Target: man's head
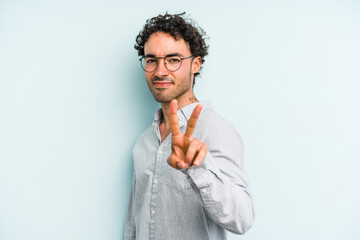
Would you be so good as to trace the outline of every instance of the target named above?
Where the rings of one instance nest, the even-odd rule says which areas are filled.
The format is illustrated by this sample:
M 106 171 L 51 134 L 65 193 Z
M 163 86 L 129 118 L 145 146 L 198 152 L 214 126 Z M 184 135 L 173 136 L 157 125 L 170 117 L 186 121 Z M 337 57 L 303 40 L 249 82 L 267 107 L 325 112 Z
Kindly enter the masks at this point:
M 183 39 L 189 46 L 191 53 L 192 57 L 200 57 L 202 65 L 205 61 L 204 57 L 208 54 L 208 47 L 205 42 L 205 33 L 200 27 L 195 27 L 193 22 L 190 20 L 185 20 L 182 16 L 186 13 L 172 15 L 167 13 L 164 15 L 159 15 L 147 20 L 145 25 L 143 29 L 136 38 L 136 43 L 134 47 L 138 52 L 138 56 L 144 57 L 145 55 L 144 47 L 150 36 L 154 33 L 158 32 L 162 32 L 166 33 L 170 35 L 176 40 Z M 201 73 L 197 72 L 194 75 L 194 85 L 195 83 L 195 77 Z
M 167 103 L 175 98 L 179 100 L 183 99 L 185 104 L 195 99 L 192 89 L 194 84 L 194 78 L 198 75 L 207 52 L 207 47 L 203 38 L 204 33 L 201 29 L 199 30 L 190 23 L 185 21 L 181 16 L 182 14 L 175 15 L 165 14 L 149 19 L 143 29 L 136 38 L 136 43 L 135 48 L 141 58 L 143 67 L 148 86 L 154 97 L 158 102 Z

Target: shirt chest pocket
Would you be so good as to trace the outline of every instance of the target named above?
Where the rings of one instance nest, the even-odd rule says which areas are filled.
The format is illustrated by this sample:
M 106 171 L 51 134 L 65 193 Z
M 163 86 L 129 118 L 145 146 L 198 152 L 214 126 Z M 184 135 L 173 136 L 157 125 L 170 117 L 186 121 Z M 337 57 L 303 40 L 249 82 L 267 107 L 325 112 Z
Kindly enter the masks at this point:
M 187 191 L 191 189 L 191 187 L 188 180 L 187 181 L 187 176 L 182 172 L 179 170 L 172 168 L 169 164 L 166 168 L 166 184 L 173 189 L 179 191 Z

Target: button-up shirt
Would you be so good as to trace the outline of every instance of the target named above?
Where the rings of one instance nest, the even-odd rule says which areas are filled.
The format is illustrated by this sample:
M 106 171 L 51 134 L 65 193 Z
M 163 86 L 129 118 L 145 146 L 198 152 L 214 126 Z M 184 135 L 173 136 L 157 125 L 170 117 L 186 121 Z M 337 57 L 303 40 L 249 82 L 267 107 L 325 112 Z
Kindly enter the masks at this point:
M 215 112 L 210 101 L 202 102 L 203 108 L 195 128 L 193 136 L 206 143 L 208 151 L 204 160 L 198 167 L 192 166 L 187 169 L 178 170 L 173 168 L 166 162 L 171 153 L 171 133 L 162 143 L 159 127 L 163 117 L 161 109 L 156 112 L 154 123 L 138 139 L 133 149 L 133 157 L 134 165 L 133 180 L 125 226 L 125 240 L 134 239 L 143 240 L 147 239 L 166 240 L 200 239 L 198 240 L 217 239 L 222 240 L 226 239 L 227 230 L 239 234 L 243 234 L 252 226 L 254 218 L 252 201 L 248 184 L 248 179 L 243 167 L 243 143 L 234 126 Z M 197 103 L 192 103 L 177 111 L 181 133 L 185 132 L 188 121 Z

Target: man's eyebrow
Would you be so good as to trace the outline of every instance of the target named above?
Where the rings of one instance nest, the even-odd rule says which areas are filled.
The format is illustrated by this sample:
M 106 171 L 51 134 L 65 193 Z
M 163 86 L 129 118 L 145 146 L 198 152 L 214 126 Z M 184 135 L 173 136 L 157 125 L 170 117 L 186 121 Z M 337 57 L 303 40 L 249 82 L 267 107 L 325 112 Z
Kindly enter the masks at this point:
M 146 57 L 156 58 L 156 56 L 152 54 L 148 54 L 143 57 L 147 58 Z
M 172 53 L 168 54 L 164 57 L 169 57 L 178 56 L 183 57 L 183 55 L 179 53 Z M 153 54 L 148 54 L 144 56 L 145 58 L 149 57 L 154 58 L 158 58 Z
M 178 56 L 182 57 L 183 55 L 179 53 L 172 53 L 165 56 L 167 57 Z

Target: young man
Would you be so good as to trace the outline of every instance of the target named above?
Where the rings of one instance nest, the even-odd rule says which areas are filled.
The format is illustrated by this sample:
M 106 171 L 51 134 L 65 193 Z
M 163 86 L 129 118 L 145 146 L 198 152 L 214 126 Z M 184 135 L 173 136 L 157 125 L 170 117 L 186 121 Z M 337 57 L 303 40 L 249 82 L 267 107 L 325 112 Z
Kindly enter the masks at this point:
M 240 137 L 231 124 L 215 113 L 209 101 L 199 103 L 193 92 L 193 86 L 207 52 L 203 31 L 182 18 L 182 14 L 175 15 L 165 14 L 150 19 L 136 38 L 136 45 L 148 86 L 156 101 L 161 102 L 161 109 L 156 112 L 153 124 L 138 139 L 133 150 L 134 169 L 133 180 L 125 228 L 125 239 L 154 239 L 158 240 L 195 239 L 203 240 L 210 239 L 225 240 L 227 230 L 234 233 L 243 234 L 252 226 L 254 218 L 252 202 L 246 173 L 243 168 L 243 145 Z

